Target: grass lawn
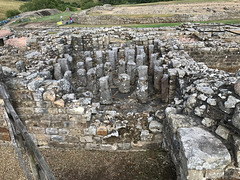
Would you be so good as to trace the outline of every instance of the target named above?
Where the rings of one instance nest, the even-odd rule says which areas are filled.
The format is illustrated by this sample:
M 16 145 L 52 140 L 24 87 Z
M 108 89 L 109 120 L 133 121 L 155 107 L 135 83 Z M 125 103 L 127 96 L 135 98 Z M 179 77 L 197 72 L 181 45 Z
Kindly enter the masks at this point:
M 0 20 L 6 19 L 5 14 L 6 11 L 13 9 L 19 9 L 20 5 L 21 5 L 25 2 L 21 1 L 11 0 L 0 0 Z
M 30 19 L 30 22 L 56 22 L 60 21 L 60 16 L 62 16 L 64 21 L 68 20 L 71 14 L 76 13 L 74 12 L 61 12 L 63 13 L 55 14 L 56 15 L 47 16 L 40 18 L 36 18 L 34 17 Z
M 112 14 L 112 16 L 122 17 L 131 18 L 146 18 L 161 17 L 171 17 L 174 15 L 172 14 Z M 87 15 L 94 16 L 102 16 L 106 14 L 96 13 L 90 13 Z
M 216 23 L 231 24 L 240 24 L 240 19 L 233 19 L 229 20 L 222 20 L 208 21 L 204 21 L 198 23 Z

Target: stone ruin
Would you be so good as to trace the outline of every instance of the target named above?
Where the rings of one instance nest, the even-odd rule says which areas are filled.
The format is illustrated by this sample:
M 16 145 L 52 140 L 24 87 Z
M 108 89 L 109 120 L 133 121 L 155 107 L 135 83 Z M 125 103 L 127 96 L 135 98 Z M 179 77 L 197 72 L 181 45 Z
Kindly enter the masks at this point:
M 169 23 L 188 22 L 213 21 L 225 19 L 239 19 L 239 14 L 240 10 L 239 7 L 239 3 L 228 4 L 219 2 L 211 5 L 202 3 L 198 3 L 196 2 L 185 6 L 180 3 L 173 6 L 170 4 L 157 4 L 145 6 L 136 6 L 133 8 L 126 6 L 111 6 L 110 4 L 106 4 L 102 6 L 96 6 L 82 11 L 74 14 L 72 17 L 74 22 L 78 24 L 87 25 L 110 25 L 143 24 Z M 139 15 L 141 16 L 134 16 Z
M 6 84 L 15 109 L 39 148 L 47 148 L 51 147 L 68 149 L 73 148 L 89 150 L 116 151 L 132 151 L 150 149 L 164 149 L 170 153 L 176 168 L 179 179 L 240 179 L 240 151 L 240 81 L 237 74 L 207 67 L 205 63 L 196 61 L 189 55 L 198 48 L 210 54 L 214 53 L 210 48 L 227 55 L 234 49 L 235 64 L 239 67 L 239 45 L 232 42 L 225 42 L 207 33 L 207 40 L 200 39 L 204 35 L 186 23 L 183 27 L 136 29 L 116 27 L 108 28 L 87 28 L 57 29 L 14 31 L 9 38 L 28 37 L 27 46 L 25 50 L 6 45 L 0 47 L 1 69 L 0 67 L 1 80 Z M 4 117 L 4 102 L 1 100 L 0 141 L 2 145 L 10 140 L 6 123 Z M 228 34 L 226 38 L 233 37 L 237 40 L 237 35 Z M 224 62 L 232 63 L 226 60 Z

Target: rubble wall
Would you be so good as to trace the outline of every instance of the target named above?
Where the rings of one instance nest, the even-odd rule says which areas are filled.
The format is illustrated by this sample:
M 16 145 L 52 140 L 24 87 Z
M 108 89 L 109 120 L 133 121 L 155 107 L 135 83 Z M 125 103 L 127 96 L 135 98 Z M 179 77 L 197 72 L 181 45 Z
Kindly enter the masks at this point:
M 151 126 L 148 128 L 148 122 L 149 114 L 145 113 L 129 113 L 125 116 L 115 111 L 100 111 L 100 103 L 92 103 L 90 98 L 84 98 L 66 103 L 61 99 L 56 101 L 50 92 L 46 91 L 43 95 L 43 100 L 41 96 L 41 92 L 30 92 L 27 89 L 23 90 L 10 91 L 13 102 L 17 112 L 31 134 L 36 144 L 40 147 L 44 148 L 48 147 L 63 148 L 74 148 L 90 150 L 105 150 L 109 151 L 122 150 L 141 150 L 150 148 L 155 146 L 160 148 L 162 140 L 161 126 L 157 121 L 153 121 Z M 1 136 L 1 140 L 9 140 L 9 137 Z M 1 128 L 2 132 L 5 133 L 5 129 Z
M 217 20 L 221 20 L 222 18 L 223 17 L 227 19 L 231 19 L 239 17 L 238 13 L 233 12 L 231 13 L 225 13 L 205 14 L 173 14 L 166 17 L 162 17 L 154 16 L 150 18 L 139 18 L 125 17 L 110 15 L 88 15 L 88 12 L 85 11 L 78 14 L 74 14 L 72 18 L 73 18 L 73 21 L 79 24 L 90 25 L 108 25 L 106 24 L 113 25 L 134 24 L 144 24 L 163 23 L 167 23 L 184 22 L 205 21 Z
M 189 55 L 197 61 L 200 62 L 204 62 L 208 67 L 220 69 L 232 72 L 237 72 L 238 68 L 239 70 L 240 61 L 239 63 L 240 53 L 240 49 L 237 47 L 223 47 L 225 48 L 219 47 L 197 47 L 185 46 L 187 52 L 188 50 L 189 54 Z

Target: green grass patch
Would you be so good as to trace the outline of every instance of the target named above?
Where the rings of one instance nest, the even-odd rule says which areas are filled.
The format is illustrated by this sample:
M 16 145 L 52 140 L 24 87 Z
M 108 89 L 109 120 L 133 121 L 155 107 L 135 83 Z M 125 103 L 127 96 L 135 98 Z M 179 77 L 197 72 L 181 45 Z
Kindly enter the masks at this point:
M 135 18 L 146 18 L 161 17 L 171 17 L 174 15 L 172 14 L 140 14 L 126 15 L 121 14 L 117 15 L 113 15 L 116 16 L 120 17 Z
M 123 14 L 110 14 L 112 15 L 108 15 L 111 16 L 123 17 L 130 18 L 146 18 L 161 17 L 171 17 L 174 15 L 172 14 L 125 14 L 127 15 Z M 90 13 L 87 15 L 94 16 L 102 16 L 107 15 L 109 14 L 95 13 Z
M 85 25 L 73 23 L 72 24 L 61 26 L 61 28 L 65 28 L 66 26 L 66 28 L 71 27 L 107 27 L 118 26 L 116 25 Z
M 57 32 L 48 32 L 49 35 L 53 34 L 57 34 Z
M 221 24 L 219 23 L 226 24 L 240 24 L 240 19 L 232 19 L 230 20 L 220 20 L 208 21 L 194 22 L 197 23 L 216 23 Z
M 39 18 L 30 18 L 30 21 L 33 22 L 57 22 L 61 20 L 60 17 L 61 16 L 62 16 L 64 21 L 67 21 L 69 19 L 70 15 L 74 13 L 75 12 L 62 12 L 64 13 L 54 14 L 56 15 L 47 16 Z
M 161 23 L 159 24 L 140 24 L 126 25 L 127 27 L 138 28 L 151 28 L 166 27 L 178 26 L 182 23 Z

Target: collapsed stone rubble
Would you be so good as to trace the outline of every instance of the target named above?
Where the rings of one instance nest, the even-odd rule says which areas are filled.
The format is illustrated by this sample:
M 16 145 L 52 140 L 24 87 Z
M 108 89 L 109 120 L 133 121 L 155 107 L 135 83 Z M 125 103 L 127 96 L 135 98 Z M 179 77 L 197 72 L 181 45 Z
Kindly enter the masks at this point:
M 149 148 L 163 148 L 171 153 L 172 159 L 176 166 L 177 172 L 180 179 L 198 179 L 239 178 L 240 152 L 239 87 L 240 83 L 236 74 L 209 68 L 202 62 L 197 62 L 188 54 L 190 45 L 197 44 L 196 40 L 192 42 L 183 42 L 179 36 L 182 32 L 173 28 L 171 32 L 165 28 L 135 29 L 116 27 L 111 28 L 53 29 L 14 32 L 15 36 L 26 35 L 35 41 L 29 41 L 27 48 L 23 51 L 8 45 L 0 46 L 1 62 L 0 74 L 7 87 L 16 110 L 39 147 L 76 148 L 91 150 L 141 150 Z M 1 127 L 6 128 L 3 117 L 0 122 Z M 5 103 L 1 103 L 1 114 Z M 184 33 L 192 37 L 193 33 L 189 35 L 186 29 Z M 189 29 L 188 25 L 180 28 Z M 198 44 L 205 43 L 199 39 Z

